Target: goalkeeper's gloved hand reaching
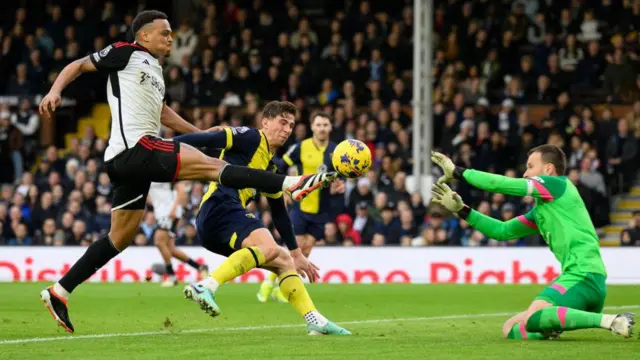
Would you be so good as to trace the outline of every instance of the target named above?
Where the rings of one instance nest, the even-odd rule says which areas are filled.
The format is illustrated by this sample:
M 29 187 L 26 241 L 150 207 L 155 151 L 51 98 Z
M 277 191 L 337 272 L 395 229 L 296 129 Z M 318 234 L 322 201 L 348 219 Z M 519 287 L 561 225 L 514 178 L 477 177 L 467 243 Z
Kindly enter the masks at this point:
M 436 203 L 441 205 L 453 213 L 457 213 L 463 209 L 465 205 L 461 197 L 455 192 L 446 184 L 442 183 L 443 184 L 434 184 L 431 191 L 432 197 L 432 202 Z
M 455 165 L 451 159 L 445 155 L 441 153 L 432 151 L 431 154 L 431 159 L 433 163 L 437 165 L 442 169 L 444 174 L 438 179 L 437 184 L 441 184 L 450 181 L 454 178 L 454 173 L 456 169 Z

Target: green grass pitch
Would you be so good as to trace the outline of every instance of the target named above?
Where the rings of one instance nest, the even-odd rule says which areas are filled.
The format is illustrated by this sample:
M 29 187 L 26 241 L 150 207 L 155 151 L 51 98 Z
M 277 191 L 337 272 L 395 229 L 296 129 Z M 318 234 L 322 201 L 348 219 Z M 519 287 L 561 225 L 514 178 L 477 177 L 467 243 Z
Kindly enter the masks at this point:
M 511 341 L 501 338 L 501 326 L 510 314 L 525 308 L 542 287 L 530 285 L 511 286 L 485 285 L 314 285 L 308 287 L 317 307 L 326 316 L 354 332 L 350 337 L 307 336 L 303 322 L 289 305 L 276 303 L 258 304 L 255 295 L 258 285 L 230 284 L 220 288 L 217 298 L 224 314 L 214 319 L 203 314 L 196 305 L 182 298 L 181 287 L 161 288 L 156 284 L 85 284 L 77 289 L 70 302 L 71 318 L 76 329 L 75 335 L 70 335 L 59 329 L 37 296 L 45 284 L 6 284 L 0 284 L 0 359 L 163 359 L 167 358 L 232 359 L 502 359 L 640 359 L 640 344 L 636 338 L 623 339 L 603 330 L 589 330 L 564 333 L 559 341 Z M 640 310 L 640 286 L 610 286 L 607 307 L 623 307 L 629 311 Z M 607 312 L 615 313 L 621 310 L 609 308 Z

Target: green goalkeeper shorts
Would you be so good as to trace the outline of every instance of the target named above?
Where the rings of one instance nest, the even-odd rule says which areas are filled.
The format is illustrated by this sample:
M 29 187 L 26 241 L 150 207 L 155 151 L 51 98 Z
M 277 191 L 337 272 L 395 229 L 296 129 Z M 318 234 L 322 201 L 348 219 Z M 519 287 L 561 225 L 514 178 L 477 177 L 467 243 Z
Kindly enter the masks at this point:
M 566 273 L 561 275 L 549 286 L 542 291 L 535 299 L 547 301 L 555 306 L 561 306 L 579 310 L 601 313 L 602 312 L 607 293 L 606 284 L 606 277 L 601 274 L 592 273 L 582 274 L 576 274 Z

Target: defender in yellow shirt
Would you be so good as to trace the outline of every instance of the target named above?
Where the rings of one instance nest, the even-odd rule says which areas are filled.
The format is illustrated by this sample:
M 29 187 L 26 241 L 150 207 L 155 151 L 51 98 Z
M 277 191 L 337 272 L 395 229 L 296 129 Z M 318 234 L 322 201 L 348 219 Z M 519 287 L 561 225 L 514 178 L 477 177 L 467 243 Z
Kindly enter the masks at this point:
M 306 277 L 313 283 L 318 276 L 318 268 L 303 255 L 297 244 L 282 193 L 264 195 L 268 197 L 274 223 L 289 251 L 279 246 L 261 221 L 246 209 L 247 202 L 257 194 L 254 189 L 237 190 L 218 182 L 212 182 L 202 200 L 196 223 L 199 238 L 206 249 L 228 258 L 204 280 L 188 285 L 184 290 L 185 297 L 194 301 L 209 315 L 218 316 L 221 311 L 214 298 L 219 286 L 257 267 L 269 270 L 277 274 L 281 291 L 295 309 L 306 320 L 309 335 L 348 335 L 351 333 L 330 321 L 317 311 L 298 273 Z M 191 145 L 225 149 L 220 156 L 228 163 L 264 170 L 277 170 L 272 160 L 276 149 L 284 144 L 292 132 L 295 122 L 296 107 L 288 102 L 272 101 L 263 108 L 262 130 L 246 127 L 226 128 L 218 133 L 189 134 L 178 137 L 180 141 Z M 337 177 L 336 173 L 321 173 L 302 177 L 300 181 L 308 184 L 305 196 L 317 189 L 332 182 Z
M 280 167 L 286 169 L 290 167 L 296 168 L 298 175 L 333 172 L 332 157 L 336 144 L 328 139 L 332 129 L 331 115 L 323 112 L 319 112 L 312 115 L 311 122 L 312 137 L 306 139 L 292 146 L 283 157 Z M 324 236 L 324 230 L 326 223 L 330 221 L 331 196 L 345 191 L 344 182 L 337 180 L 332 183 L 331 187 L 310 193 L 305 199 L 291 206 L 290 213 L 297 242 L 303 254 L 308 258 L 316 241 L 322 240 Z M 286 298 L 282 294 L 276 283 L 276 278 L 274 273 L 262 283 L 257 295 L 258 300 L 263 303 L 267 301 L 270 294 L 272 299 L 282 302 L 286 302 Z

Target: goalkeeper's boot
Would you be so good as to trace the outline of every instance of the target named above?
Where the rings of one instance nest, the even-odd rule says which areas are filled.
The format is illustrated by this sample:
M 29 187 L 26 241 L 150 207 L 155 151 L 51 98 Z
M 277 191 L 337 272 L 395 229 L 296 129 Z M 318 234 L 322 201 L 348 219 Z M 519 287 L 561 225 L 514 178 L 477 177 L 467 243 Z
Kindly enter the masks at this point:
M 313 191 L 321 187 L 326 187 L 337 178 L 338 174 L 335 172 L 330 172 L 326 173 L 323 173 L 299 176 L 287 176 L 285 179 L 285 192 L 291 195 L 292 199 L 295 201 L 300 201 Z
M 69 318 L 67 304 L 67 300 L 60 296 L 53 290 L 53 286 L 52 286 L 40 292 L 40 297 L 44 304 L 51 314 L 61 327 L 63 327 L 67 332 L 72 333 L 74 332 L 74 328 Z
M 270 295 L 274 289 L 274 284 L 270 281 L 263 281 L 257 294 L 257 298 L 259 302 L 264 303 L 268 301 Z
M 215 301 L 215 296 L 213 292 L 207 288 L 197 283 L 191 283 L 184 288 L 184 295 L 186 299 L 190 299 L 199 304 L 201 309 L 211 316 L 215 317 L 221 314 L 221 310 Z
M 617 315 L 613 321 L 610 328 L 612 333 L 628 338 L 632 337 L 634 332 L 633 326 L 635 323 L 634 317 L 634 313 L 625 312 Z
M 275 286 L 271 292 L 271 296 L 272 300 L 277 301 L 283 303 L 288 303 L 288 300 L 283 294 L 279 287 L 280 286 Z
M 341 327 L 330 321 L 328 321 L 324 326 L 320 326 L 312 323 L 308 323 L 307 326 L 308 335 L 351 335 L 351 332 Z

